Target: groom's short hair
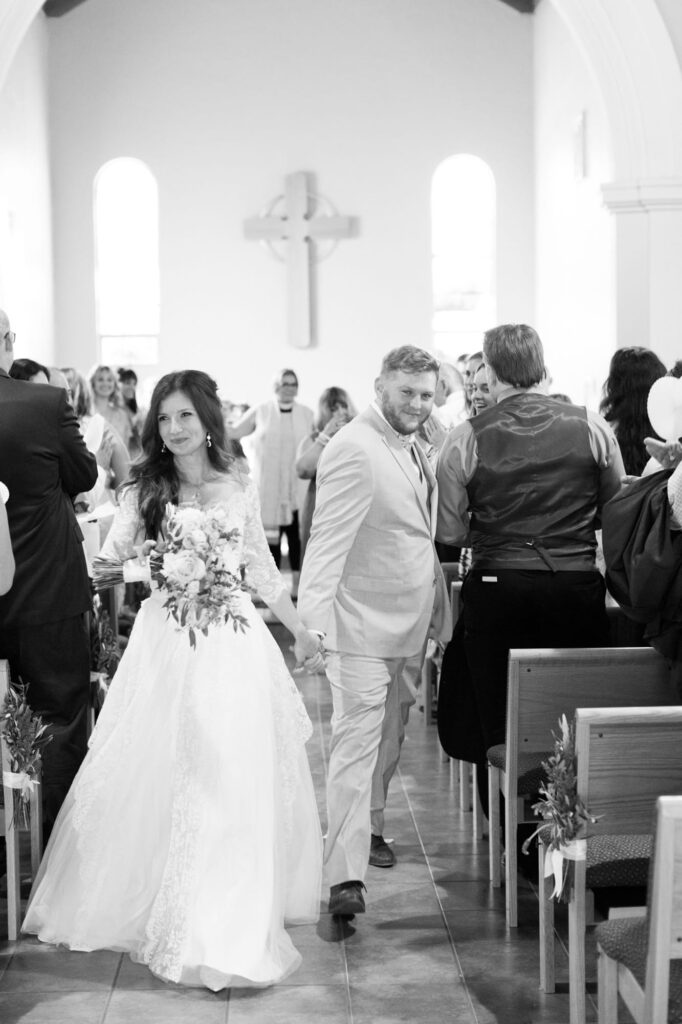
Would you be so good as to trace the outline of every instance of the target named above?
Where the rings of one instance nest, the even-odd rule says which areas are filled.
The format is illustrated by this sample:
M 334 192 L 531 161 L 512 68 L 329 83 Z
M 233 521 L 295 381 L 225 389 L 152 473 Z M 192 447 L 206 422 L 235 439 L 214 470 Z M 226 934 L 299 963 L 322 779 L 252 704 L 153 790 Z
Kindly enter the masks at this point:
M 432 372 L 438 375 L 439 363 L 432 354 L 423 349 L 409 345 L 404 345 L 390 351 L 383 359 L 381 367 L 381 376 L 385 377 L 392 373 L 402 371 L 407 373 L 416 374 L 427 372 Z

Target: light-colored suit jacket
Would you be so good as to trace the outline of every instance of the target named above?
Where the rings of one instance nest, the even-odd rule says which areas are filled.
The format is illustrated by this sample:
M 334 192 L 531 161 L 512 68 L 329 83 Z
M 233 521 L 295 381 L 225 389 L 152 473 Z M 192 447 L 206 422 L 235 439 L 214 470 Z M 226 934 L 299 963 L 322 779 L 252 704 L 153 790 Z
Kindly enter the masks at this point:
M 420 652 L 429 633 L 439 639 L 448 640 L 451 633 L 448 594 L 433 543 L 436 519 L 437 483 L 427 459 L 420 451 L 422 471 L 429 488 L 427 496 L 409 454 L 386 422 L 370 407 L 339 431 L 329 443 L 318 464 L 316 508 L 302 570 L 298 601 L 299 615 L 306 626 L 326 633 L 325 645 L 331 650 L 385 658 L 413 656 Z

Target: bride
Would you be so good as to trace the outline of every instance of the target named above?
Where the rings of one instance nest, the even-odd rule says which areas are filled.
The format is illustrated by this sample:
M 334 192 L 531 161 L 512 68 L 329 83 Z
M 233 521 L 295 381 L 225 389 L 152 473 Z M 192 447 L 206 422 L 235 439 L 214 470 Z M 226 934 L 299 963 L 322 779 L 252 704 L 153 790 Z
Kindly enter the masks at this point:
M 239 593 L 239 614 L 246 628 L 215 624 L 189 638 L 163 606 L 168 594 L 157 588 L 142 606 L 90 743 L 89 752 L 60 812 L 31 894 L 23 930 L 75 950 L 113 949 L 126 952 L 164 980 L 218 990 L 230 986 L 265 986 L 281 980 L 299 966 L 301 959 L 283 925 L 318 919 L 321 866 L 321 829 L 304 745 L 312 730 L 300 696 L 276 644 L 245 590 Z M 268 549 L 261 523 L 256 488 L 227 451 L 221 408 L 214 381 L 202 371 L 187 370 L 166 375 L 157 383 L 143 432 L 141 457 L 133 467 L 102 555 L 126 559 L 163 542 L 167 503 L 200 511 L 222 508 L 248 588 L 256 591 L 293 635 L 296 662 L 312 672 L 323 668 L 320 638 L 302 626 Z

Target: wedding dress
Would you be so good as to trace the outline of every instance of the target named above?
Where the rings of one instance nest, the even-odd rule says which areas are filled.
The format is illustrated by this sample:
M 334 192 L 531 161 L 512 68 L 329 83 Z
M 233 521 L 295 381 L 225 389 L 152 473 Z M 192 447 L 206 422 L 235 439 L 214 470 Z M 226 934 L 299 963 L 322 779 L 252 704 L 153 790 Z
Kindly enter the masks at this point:
M 297 968 L 301 960 L 283 924 L 318 920 L 321 877 L 321 831 L 305 746 L 312 729 L 301 698 L 275 642 L 246 592 L 239 599 L 249 627 L 242 633 L 229 624 L 209 627 L 208 636 L 197 634 L 196 649 L 163 608 L 164 592 L 157 590 L 143 603 L 90 742 L 90 749 L 61 810 L 33 888 L 23 930 L 75 950 L 111 949 L 126 952 L 164 980 L 219 989 L 231 986 L 263 986 L 277 982 Z M 245 582 L 267 601 L 274 601 L 284 588 L 264 538 L 255 486 L 235 480 L 235 489 L 222 504 L 230 527 L 236 527 L 239 563 L 245 566 Z M 102 555 L 126 558 L 143 537 L 134 488 L 126 489 Z

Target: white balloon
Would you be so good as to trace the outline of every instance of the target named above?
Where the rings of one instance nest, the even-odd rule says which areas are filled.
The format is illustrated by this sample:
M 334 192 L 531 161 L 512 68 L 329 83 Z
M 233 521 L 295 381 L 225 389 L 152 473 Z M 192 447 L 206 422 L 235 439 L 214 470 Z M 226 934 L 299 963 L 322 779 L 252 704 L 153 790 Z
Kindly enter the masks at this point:
M 650 421 L 656 433 L 666 441 L 678 440 L 682 435 L 682 379 L 667 376 L 656 380 L 650 389 L 647 402 L 647 410 Z

